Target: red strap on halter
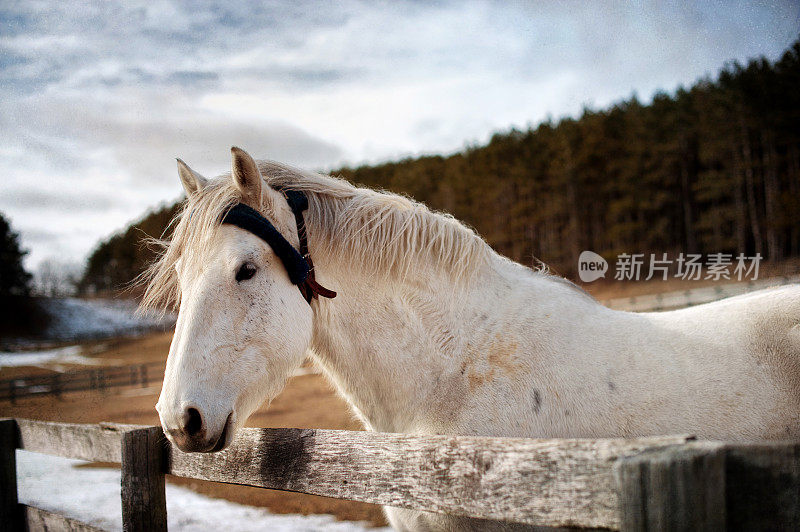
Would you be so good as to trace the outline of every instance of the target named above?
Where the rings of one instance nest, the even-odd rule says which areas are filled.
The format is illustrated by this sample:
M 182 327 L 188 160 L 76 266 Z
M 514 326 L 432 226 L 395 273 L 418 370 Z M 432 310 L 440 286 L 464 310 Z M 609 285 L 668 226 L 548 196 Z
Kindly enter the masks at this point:
M 308 275 L 306 279 L 300 286 L 304 296 L 309 303 L 311 299 L 316 299 L 318 295 L 327 298 L 334 298 L 337 294 L 336 292 L 326 288 L 316 282 L 314 272 L 314 264 L 308 256 L 306 259 L 310 267 Z

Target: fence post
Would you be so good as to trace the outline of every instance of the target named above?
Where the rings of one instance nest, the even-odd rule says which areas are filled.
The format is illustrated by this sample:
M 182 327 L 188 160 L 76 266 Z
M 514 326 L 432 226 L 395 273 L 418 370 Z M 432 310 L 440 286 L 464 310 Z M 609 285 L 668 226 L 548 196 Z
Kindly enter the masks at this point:
M 61 383 L 60 374 L 56 373 L 51 376 L 52 383 L 51 388 L 58 399 L 62 398 L 61 397 Z
M 669 531 L 678 530 L 713 531 L 726 529 L 725 472 L 725 450 L 720 444 L 708 442 L 693 442 L 650 451 L 621 459 L 615 464 L 614 471 L 620 497 L 621 531 Z
M 164 438 L 160 426 L 128 431 L 122 435 L 121 493 L 123 530 L 128 532 L 167 531 L 165 484 L 165 479 L 163 463 L 165 453 Z
M 23 526 L 21 510 L 18 503 L 15 450 L 17 446 L 17 429 L 15 419 L 0 419 L 0 523 L 7 524 L 9 530 L 22 530 Z
M 800 442 L 784 442 L 779 443 L 731 445 L 727 451 L 726 466 L 727 521 L 729 529 L 744 530 L 797 530 L 800 526 Z

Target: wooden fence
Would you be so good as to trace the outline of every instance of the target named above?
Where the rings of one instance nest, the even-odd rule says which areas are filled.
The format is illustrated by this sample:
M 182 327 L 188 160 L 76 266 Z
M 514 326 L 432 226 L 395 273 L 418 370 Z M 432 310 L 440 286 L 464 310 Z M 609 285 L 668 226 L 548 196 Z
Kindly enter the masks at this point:
M 155 362 L 128 366 L 108 367 L 42 375 L 20 377 L 0 380 L 0 401 L 6 400 L 15 403 L 17 399 L 44 394 L 51 394 L 59 397 L 64 393 L 91 390 L 97 390 L 104 391 L 112 388 L 124 386 L 140 386 L 146 388 L 152 382 L 160 382 L 164 372 L 164 362 Z
M 66 424 L 18 419 L 0 419 L 0 523 L 8 523 L 11 530 L 42 527 L 76 530 L 95 530 L 87 525 L 47 511 L 17 504 L 15 448 L 85 460 L 121 463 L 121 506 L 124 531 L 166 530 L 165 474 L 310 494 L 486 519 L 553 527 L 577 527 L 634 530 L 796 530 L 800 524 L 800 443 L 740 444 L 695 441 L 688 437 L 672 436 L 637 439 L 531 439 L 435 436 L 301 429 L 243 429 L 228 450 L 213 454 L 184 454 L 167 444 L 159 427 Z
M 635 312 L 644 312 L 673 310 L 707 303 L 757 290 L 779 286 L 800 283 L 800 276 L 793 276 L 771 277 L 754 281 L 720 284 L 684 290 L 610 299 L 604 299 L 600 301 L 603 305 L 616 310 L 623 310 Z

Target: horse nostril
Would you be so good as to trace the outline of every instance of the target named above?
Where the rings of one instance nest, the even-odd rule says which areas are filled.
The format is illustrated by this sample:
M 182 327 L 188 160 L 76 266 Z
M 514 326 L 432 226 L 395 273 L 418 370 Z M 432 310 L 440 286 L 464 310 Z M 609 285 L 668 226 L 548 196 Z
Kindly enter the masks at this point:
M 197 409 L 193 408 L 188 408 L 186 412 L 185 418 L 184 431 L 188 436 L 194 436 L 200 432 L 203 424 L 201 415 Z

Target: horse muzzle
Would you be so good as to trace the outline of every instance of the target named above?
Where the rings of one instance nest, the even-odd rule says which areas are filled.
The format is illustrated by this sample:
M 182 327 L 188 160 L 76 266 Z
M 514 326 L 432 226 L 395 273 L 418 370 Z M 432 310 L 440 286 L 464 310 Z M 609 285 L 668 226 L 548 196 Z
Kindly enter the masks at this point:
M 201 412 L 197 408 L 189 407 L 184 410 L 179 427 L 171 427 L 162 420 L 162 425 L 168 438 L 183 452 L 204 452 L 209 453 L 221 451 L 227 446 L 232 434 L 232 412 L 228 414 L 223 427 L 213 432 L 209 431 L 208 425 Z

